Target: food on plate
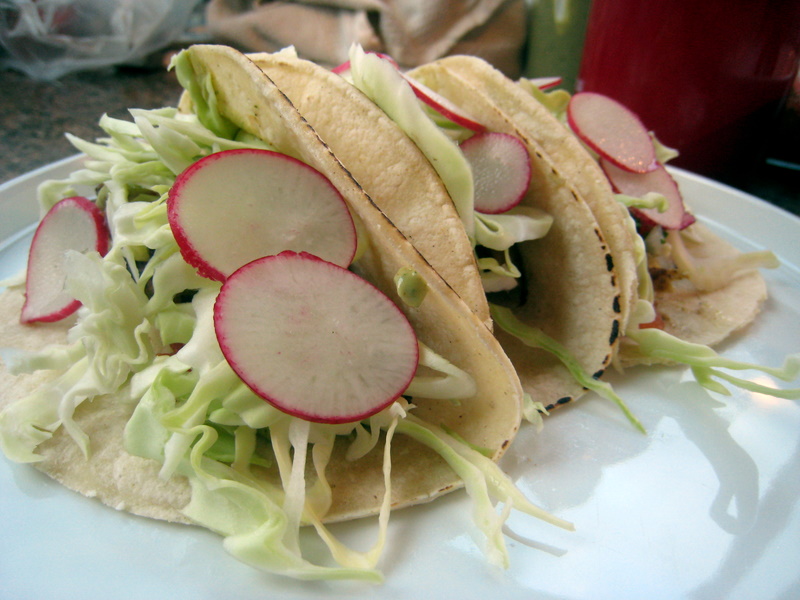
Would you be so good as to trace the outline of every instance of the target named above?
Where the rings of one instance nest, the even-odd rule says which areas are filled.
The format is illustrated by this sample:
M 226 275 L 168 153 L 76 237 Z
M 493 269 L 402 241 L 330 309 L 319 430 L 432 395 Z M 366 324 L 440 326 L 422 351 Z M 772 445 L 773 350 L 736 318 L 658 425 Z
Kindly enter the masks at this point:
M 259 568 L 303 579 L 346 578 L 380 581 L 379 562 L 390 510 L 426 501 L 463 486 L 471 498 L 489 558 L 500 565 L 508 560 L 501 530 L 507 511 L 495 511 L 496 501 L 564 527 L 571 526 L 529 503 L 496 464 L 520 427 L 523 392 L 513 366 L 473 306 L 467 305 L 387 218 L 277 86 L 245 56 L 225 46 L 195 46 L 175 57 L 173 65 L 186 90 L 180 109 L 131 110 L 133 121 L 101 118 L 107 136 L 93 143 L 69 137 L 86 156 L 82 170 L 38 188 L 42 217 L 33 246 L 44 254 L 29 261 L 25 279 L 43 281 L 24 293 L 21 281 L 8 286 L 0 303 L 4 345 L 16 349 L 12 360 L 3 364 L 0 445 L 10 460 L 33 464 L 68 487 L 114 507 L 147 517 L 200 525 L 221 534 L 228 552 Z M 335 538 L 325 523 L 379 515 L 375 545 L 357 552 Z M 65 244 L 62 263 L 54 254 L 65 233 L 57 219 L 70 202 L 87 233 L 78 245 Z M 329 559 L 313 560 L 302 551 L 300 525 L 310 525 L 329 550 Z M 446 218 L 432 204 L 415 207 L 417 218 L 428 221 Z M 21 319 L 22 306 L 45 296 L 33 319 Z M 49 298 L 64 290 L 71 300 L 52 309 Z M 81 306 L 71 314 L 62 307 L 74 301 Z M 102 226 L 91 216 L 102 213 Z
M 478 57 L 450 56 L 402 73 L 391 58 L 352 47 L 349 61 L 333 71 L 363 93 L 412 139 L 442 179 L 476 255 L 493 320 L 492 328 L 516 367 L 528 397 L 527 409 L 550 409 L 592 390 L 616 402 L 636 427 L 642 427 L 602 376 L 608 367 L 665 362 L 690 364 L 698 380 L 711 389 L 725 390 L 714 378 L 772 394 L 773 390 L 718 370 L 760 369 L 784 380 L 793 378 L 791 365 L 773 369 L 721 358 L 710 348 L 754 319 L 767 293 L 758 268 L 776 266 L 776 258 L 768 251 L 742 254 L 697 223 L 664 165 L 671 151 L 660 146 L 631 111 L 599 94 L 544 93 L 554 82 L 511 81 Z M 319 122 L 329 140 L 345 139 L 335 116 L 341 82 L 288 51 L 253 58 L 263 70 L 282 81 L 289 95 L 312 124 Z M 417 225 L 415 241 L 436 233 L 436 224 Z M 409 225 L 401 214 L 394 221 L 403 232 Z M 356 168 L 363 160 L 363 152 L 345 165 Z M 348 95 L 361 110 L 363 99 L 349 90 Z M 518 147 L 525 148 L 529 160 L 516 159 Z M 375 193 L 376 202 L 383 208 L 384 197 Z M 792 397 L 796 390 L 773 393 Z
M 569 367 L 552 351 L 522 346 L 493 323 L 494 332 L 504 341 L 530 398 L 548 407 L 582 395 L 587 385 L 593 385 L 613 359 L 621 328 L 618 278 L 608 252 L 608 246 L 591 210 L 547 156 L 513 122 L 487 103 L 467 104 L 461 94 L 449 98 L 417 78 L 405 76 L 387 56 L 369 53 L 354 45 L 348 62 L 330 72 L 287 51 L 252 55 L 251 59 L 272 78 L 378 205 L 442 275 L 461 295 L 465 258 L 478 265 L 483 285 L 471 306 L 509 302 L 518 307 L 518 319 L 543 331 L 542 341 L 569 361 Z M 387 171 L 405 182 L 416 182 L 419 172 L 444 184 L 434 195 L 386 186 Z M 433 207 L 439 217 L 425 220 L 418 211 Z M 452 240 L 460 229 L 461 242 L 442 246 L 442 233 Z
M 624 367 L 638 364 L 679 363 L 691 366 L 698 381 L 713 390 L 727 392 L 717 378 L 747 389 L 788 398 L 800 398 L 800 390 L 779 390 L 731 375 L 727 370 L 759 370 L 788 382 L 799 375 L 791 355 L 781 368 L 772 368 L 726 359 L 710 349 L 754 320 L 767 296 L 766 285 L 758 269 L 777 267 L 777 259 L 770 251 L 741 252 L 711 232 L 692 215 L 664 164 L 676 151 L 663 147 L 629 110 L 604 95 L 582 92 L 571 96 L 562 90 L 545 92 L 529 80 L 511 81 L 479 58 L 454 55 L 414 69 L 407 75 L 475 117 L 476 122 L 486 125 L 500 114 L 553 163 L 555 170 L 589 207 L 604 238 L 619 287 L 620 343 L 615 349 L 614 363 Z M 521 378 L 525 384 L 525 367 L 516 360 Z M 505 345 L 514 362 L 515 350 Z M 505 328 L 495 318 L 495 330 Z
M 490 322 L 488 306 L 478 275 L 478 265 L 471 251 L 471 246 L 443 182 L 436 170 L 414 143 L 383 111 L 340 76 L 312 62 L 298 59 L 290 50 L 272 54 L 261 53 L 248 55 L 275 83 L 380 208 L 483 321 Z M 409 200 L 425 197 L 425 205 Z M 438 227 L 431 227 L 432 220 Z

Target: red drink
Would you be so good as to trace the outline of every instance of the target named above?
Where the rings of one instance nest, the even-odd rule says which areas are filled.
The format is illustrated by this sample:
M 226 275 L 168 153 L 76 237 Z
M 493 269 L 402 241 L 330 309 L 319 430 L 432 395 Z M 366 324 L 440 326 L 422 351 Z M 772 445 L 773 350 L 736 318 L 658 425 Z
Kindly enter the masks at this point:
M 728 175 L 735 169 L 739 169 L 755 156 L 797 73 L 800 56 L 800 0 L 595 0 L 592 6 L 577 87 L 581 90 L 601 92 L 618 100 L 636 112 L 662 142 L 679 150 L 681 155 L 673 164 L 714 177 Z

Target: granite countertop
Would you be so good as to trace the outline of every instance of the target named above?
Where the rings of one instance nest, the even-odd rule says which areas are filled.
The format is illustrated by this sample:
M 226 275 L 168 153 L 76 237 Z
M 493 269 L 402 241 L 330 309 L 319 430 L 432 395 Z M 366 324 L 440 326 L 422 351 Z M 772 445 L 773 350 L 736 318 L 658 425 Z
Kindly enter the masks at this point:
M 68 132 L 85 139 L 92 140 L 104 134 L 97 124 L 103 113 L 119 118 L 127 118 L 127 108 L 152 108 L 175 105 L 181 90 L 174 73 L 163 70 L 115 70 L 71 74 L 55 82 L 34 81 L 15 71 L 0 71 L 0 172 L 0 184 L 36 168 L 77 153 L 64 134 Z
M 65 131 L 90 140 L 103 134 L 96 123 L 102 114 L 125 118 L 128 108 L 152 108 L 175 105 L 181 91 L 174 74 L 163 69 L 132 69 L 128 68 L 71 74 L 55 82 L 39 82 L 13 71 L 0 71 L 0 166 L 0 183 L 76 153 L 65 137 Z M 763 164 L 735 182 L 726 182 L 800 216 L 800 171 Z

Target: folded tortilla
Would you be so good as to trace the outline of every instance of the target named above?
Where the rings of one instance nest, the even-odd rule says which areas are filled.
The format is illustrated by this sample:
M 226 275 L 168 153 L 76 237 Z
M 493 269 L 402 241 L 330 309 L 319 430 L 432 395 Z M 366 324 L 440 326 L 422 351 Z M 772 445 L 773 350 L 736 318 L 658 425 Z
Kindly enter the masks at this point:
M 447 97 L 467 107 L 484 103 L 502 114 L 529 140 L 589 207 L 608 247 L 619 289 L 619 321 L 621 338 L 628 326 L 639 295 L 639 276 L 637 270 L 637 232 L 626 208 L 616 200 L 611 185 L 597 162 L 574 134 L 526 89 L 531 84 L 523 80 L 512 81 L 483 60 L 469 56 L 450 56 L 413 70 L 410 75 Z M 665 331 L 685 341 L 707 345 L 716 345 L 751 322 L 758 313 L 766 297 L 766 286 L 760 272 L 752 270 L 734 277 L 724 286 L 708 291 L 699 289 L 675 268 L 666 273 L 662 270 L 653 273 L 656 277 L 654 307 L 663 321 Z M 696 223 L 680 233 L 691 255 L 700 260 L 730 259 L 741 253 L 700 224 Z M 666 361 L 643 356 L 630 341 L 623 337 L 615 361 L 622 366 Z
M 187 51 L 195 76 L 213 91 L 220 114 L 243 130 L 274 145 L 280 151 L 303 161 L 324 174 L 343 195 L 355 218 L 362 224 L 367 245 L 354 268 L 396 302 L 407 315 L 421 342 L 472 376 L 476 384 L 475 396 L 456 402 L 412 397 L 414 415 L 486 451 L 497 461 L 515 435 L 521 420 L 522 390 L 514 368 L 486 326 L 379 209 L 283 93 L 259 68 L 239 52 L 221 46 L 196 46 Z M 17 401 L 40 389 L 60 373 L 44 371 L 14 376 L 4 367 L 2 371 L 2 437 L 14 436 L 19 427 L 36 427 L 45 439 L 37 448 L 41 459 L 36 466 L 70 488 L 116 508 L 153 518 L 191 523 L 183 513 L 193 494 L 188 478 L 178 475 L 167 481 L 158 478 L 159 462 L 129 455 L 122 444 L 123 430 L 135 407 L 129 399 L 129 382 L 114 394 L 91 398 L 79 405 L 74 418 L 89 438 L 90 452 L 86 458 L 59 422 L 14 424 L 12 408 Z M 323 520 L 340 521 L 378 513 L 384 489 L 382 443 L 356 462 L 345 459 L 349 440 L 338 439 L 326 473 L 332 492 L 332 505 Z M 462 480 L 439 455 L 407 436 L 396 435 L 392 444 L 392 507 L 397 508 L 427 501 L 462 485 Z M 6 291 L 1 299 L 0 326 L 5 345 L 30 350 L 65 342 L 72 321 L 43 325 L 21 325 L 18 318 L 23 295 L 17 291 Z M 413 269 L 424 281 L 428 292 L 419 308 L 407 305 L 399 298 L 393 278 L 400 269 Z M 276 468 L 254 468 L 267 481 L 280 482 Z M 438 219 L 433 206 L 416 208 L 420 219 Z M 308 485 L 314 485 L 313 469 L 309 469 Z
M 671 264 L 668 268 L 653 266 L 648 270 L 654 286 L 654 307 L 667 333 L 687 342 L 715 347 L 753 322 L 761 310 L 768 296 L 766 281 L 758 270 L 753 269 L 740 273 L 728 279 L 724 285 L 710 289 L 701 289 L 684 273 Z M 735 260 L 742 252 L 716 235 L 699 221 L 678 233 L 692 260 L 713 265 L 723 265 L 726 260 Z M 640 364 L 666 364 L 670 362 L 665 359 L 644 355 L 633 342 L 624 337 L 620 349 L 619 363 L 624 367 Z
M 379 207 L 412 243 L 423 256 L 484 322 L 490 323 L 489 312 L 472 247 L 453 204 L 437 172 L 411 139 L 373 102 L 340 76 L 312 62 L 282 54 L 259 53 L 247 55 L 279 88 Z
M 619 227 L 603 229 L 598 213 L 606 221 L 613 221 L 612 215 L 618 208 L 604 197 L 595 201 L 604 207 L 595 211 L 584 195 L 589 190 L 580 188 L 572 182 L 572 168 L 554 160 L 542 145 L 541 132 L 519 114 L 527 107 L 513 98 L 503 103 L 496 99 L 515 89 L 513 82 L 478 58 L 457 56 L 435 61 L 410 71 L 409 75 L 448 99 L 491 131 L 510 134 L 521 140 L 528 149 L 532 171 L 530 187 L 521 204 L 544 211 L 553 217 L 553 227 L 542 239 L 520 244 L 526 301 L 513 312 L 520 321 L 543 332 L 563 346 L 586 373 L 599 378 L 611 362 L 627 318 L 633 281 L 621 277 L 630 250 L 622 243 L 628 233 Z M 517 369 L 525 391 L 549 409 L 581 396 L 585 390 L 556 356 L 545 350 L 528 346 L 495 325 L 495 333 Z M 461 66 L 476 65 L 478 73 Z
M 486 301 L 484 291 L 466 290 L 463 281 L 466 266 L 470 281 L 474 253 L 452 202 L 445 190 L 431 181 L 438 178 L 425 157 L 379 107 L 341 77 L 310 62 L 279 53 L 250 55 L 254 62 L 273 79 L 390 219 L 414 244 L 448 282 L 465 298 L 481 318 Z M 607 368 L 615 351 L 620 323 L 619 291 L 615 268 L 602 233 L 588 207 L 534 141 L 467 84 L 459 81 L 451 99 L 491 130 L 505 132 L 520 138 L 527 145 L 533 169 L 532 183 L 523 205 L 539 209 L 554 217 L 554 226 L 543 239 L 521 244 L 527 301 L 517 312 L 517 316 L 562 343 L 587 373 L 599 376 Z M 525 391 L 548 408 L 582 395 L 585 390 L 554 355 L 544 350 L 532 348 L 494 327 L 495 333 L 517 369 Z M 396 173 L 407 186 L 403 189 L 386 181 L 386 172 Z M 440 216 L 434 220 L 419 219 L 419 212 L 433 210 Z M 436 62 L 412 71 L 414 78 L 436 67 Z M 426 85 L 435 89 L 440 82 L 420 77 Z M 419 186 L 430 179 L 429 190 L 421 193 Z M 371 130 L 374 135 L 364 136 L 362 130 Z

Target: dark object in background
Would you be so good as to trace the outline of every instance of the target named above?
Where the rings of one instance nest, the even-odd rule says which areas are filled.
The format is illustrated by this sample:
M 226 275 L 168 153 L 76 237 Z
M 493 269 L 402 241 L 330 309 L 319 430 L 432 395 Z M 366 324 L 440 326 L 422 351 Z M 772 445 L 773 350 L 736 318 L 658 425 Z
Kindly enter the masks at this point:
M 664 0 L 650 4 L 633 0 L 594 0 L 591 9 L 577 89 L 605 93 L 632 109 L 664 144 L 679 149 L 680 155 L 672 164 L 714 178 L 726 178 L 740 174 L 764 156 L 764 144 L 797 73 L 800 52 L 800 0 Z

